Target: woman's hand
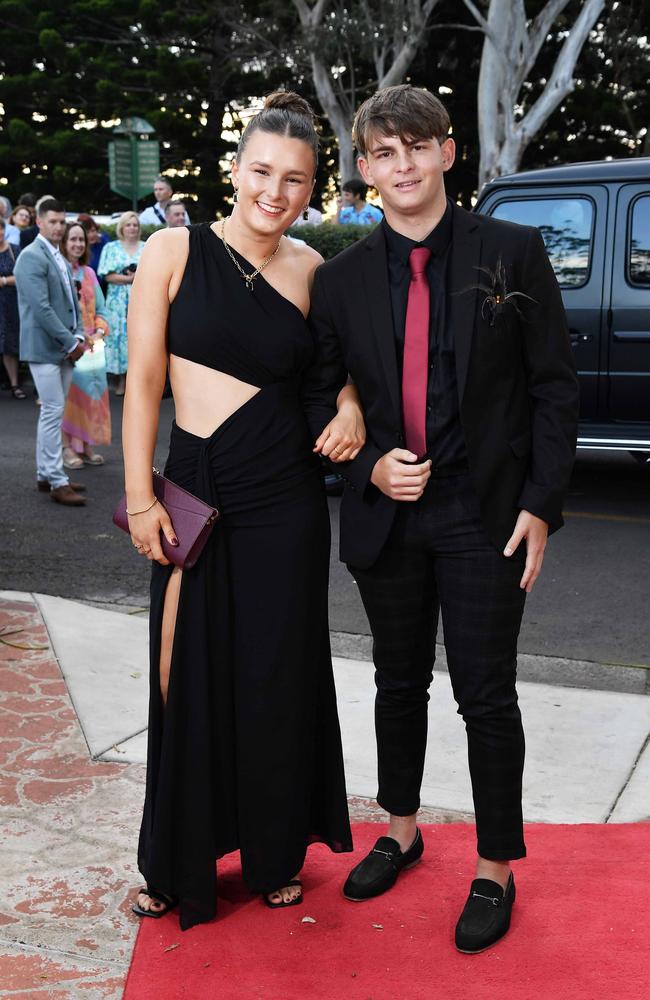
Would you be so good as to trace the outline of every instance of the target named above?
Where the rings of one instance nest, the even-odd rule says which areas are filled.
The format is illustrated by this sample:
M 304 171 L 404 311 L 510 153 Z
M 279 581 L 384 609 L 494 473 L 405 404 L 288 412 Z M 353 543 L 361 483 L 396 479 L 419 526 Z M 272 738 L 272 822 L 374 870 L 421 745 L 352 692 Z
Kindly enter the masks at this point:
M 156 561 L 162 565 L 168 565 L 171 563 L 164 557 L 160 537 L 161 530 L 170 544 L 176 546 L 178 543 L 171 520 L 165 508 L 160 501 L 156 501 L 150 509 L 134 515 L 129 515 L 128 522 L 132 542 L 139 554 L 146 556 L 149 561 Z
M 326 426 L 315 443 L 314 452 L 319 453 L 336 463 L 354 459 L 366 442 L 365 422 L 356 387 L 352 384 L 348 384 L 341 391 L 337 400 L 338 410 L 337 416 Z

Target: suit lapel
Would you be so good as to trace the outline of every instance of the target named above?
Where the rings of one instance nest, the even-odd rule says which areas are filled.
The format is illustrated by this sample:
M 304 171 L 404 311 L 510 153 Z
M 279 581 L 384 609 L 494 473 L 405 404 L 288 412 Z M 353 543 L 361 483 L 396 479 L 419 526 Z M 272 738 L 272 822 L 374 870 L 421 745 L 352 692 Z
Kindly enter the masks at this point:
M 382 364 L 390 395 L 398 420 L 401 420 L 401 394 L 399 384 L 388 272 L 386 247 L 381 225 L 378 225 L 372 233 L 366 238 L 362 263 L 365 295 L 365 307 L 370 320 L 372 333 Z
M 478 220 L 470 213 L 454 205 L 448 288 L 449 315 L 454 339 L 456 368 L 459 400 L 462 401 L 466 382 L 475 323 L 478 300 L 478 284 L 482 281 L 480 269 L 482 241 L 478 231 Z
M 41 245 L 42 252 L 46 254 L 47 258 L 58 277 L 61 283 L 66 301 L 71 297 L 75 319 L 75 327 L 79 317 L 78 302 L 76 292 L 72 278 L 70 269 L 66 263 L 68 286 L 66 287 L 66 280 L 53 255 L 50 250 L 39 241 Z

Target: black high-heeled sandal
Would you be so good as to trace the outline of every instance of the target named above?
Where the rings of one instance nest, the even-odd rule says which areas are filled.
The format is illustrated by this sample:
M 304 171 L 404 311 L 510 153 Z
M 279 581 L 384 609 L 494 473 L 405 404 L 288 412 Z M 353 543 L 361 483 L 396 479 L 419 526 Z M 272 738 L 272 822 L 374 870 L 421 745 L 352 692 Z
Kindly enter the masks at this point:
M 281 894 L 281 889 L 275 891 L 264 895 L 264 899 L 267 906 L 272 909 L 280 908 L 284 908 L 301 904 L 303 900 L 302 887 L 302 882 L 298 879 L 292 879 L 285 884 L 282 888 L 296 887 L 300 887 L 300 893 L 293 899 L 286 901 L 282 900 L 276 903 L 270 901 L 269 895 L 273 895 L 276 892 Z
M 145 910 L 136 903 L 131 907 L 133 913 L 140 917 L 149 917 L 155 919 L 162 917 L 173 909 L 178 905 L 178 899 L 167 895 L 147 885 L 138 890 L 138 894 L 144 893 L 153 899 L 163 904 L 165 908 L 158 910 Z

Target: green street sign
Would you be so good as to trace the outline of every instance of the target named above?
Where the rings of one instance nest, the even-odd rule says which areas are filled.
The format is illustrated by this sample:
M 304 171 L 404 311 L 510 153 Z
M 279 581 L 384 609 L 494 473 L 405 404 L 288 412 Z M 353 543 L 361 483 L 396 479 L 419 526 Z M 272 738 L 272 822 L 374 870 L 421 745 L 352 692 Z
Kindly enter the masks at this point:
M 110 141 L 108 145 L 109 169 L 109 181 L 112 191 L 131 199 L 133 190 L 132 175 L 132 163 L 131 142 L 127 140 Z
M 137 210 L 137 201 L 151 193 L 154 182 L 160 171 L 159 141 L 150 138 L 145 132 L 135 133 L 122 126 L 115 130 L 119 137 L 108 143 L 109 175 L 109 182 L 111 190 L 131 200 L 134 210 Z M 130 122 L 146 124 L 139 119 L 126 120 Z

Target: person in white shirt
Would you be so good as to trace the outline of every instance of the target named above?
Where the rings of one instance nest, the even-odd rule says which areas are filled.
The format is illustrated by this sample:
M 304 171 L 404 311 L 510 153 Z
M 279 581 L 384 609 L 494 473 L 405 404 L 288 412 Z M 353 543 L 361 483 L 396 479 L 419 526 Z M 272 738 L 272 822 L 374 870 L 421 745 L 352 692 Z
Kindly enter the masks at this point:
M 318 225 L 322 224 L 323 218 L 322 213 L 311 205 L 309 205 L 306 210 L 302 211 L 295 221 L 292 223 L 292 227 L 308 225 Z
M 14 274 L 16 282 L 20 320 L 20 358 L 28 363 L 41 402 L 36 442 L 37 488 L 43 492 L 49 492 L 52 500 L 67 506 L 85 505 L 84 486 L 70 482 L 63 465 L 61 428 L 66 397 L 72 380 L 73 364 L 83 353 L 86 339 L 80 307 L 70 268 L 59 248 L 66 224 L 64 207 L 57 201 L 50 198 L 39 205 L 37 216 L 38 236 L 17 258 Z
M 165 215 L 166 206 L 173 200 L 173 190 L 169 179 L 163 176 L 159 176 L 154 183 L 153 192 L 155 199 L 155 204 L 143 210 L 139 217 L 140 225 L 167 226 L 167 221 Z M 190 220 L 186 211 L 185 216 L 184 224 L 189 224 Z

